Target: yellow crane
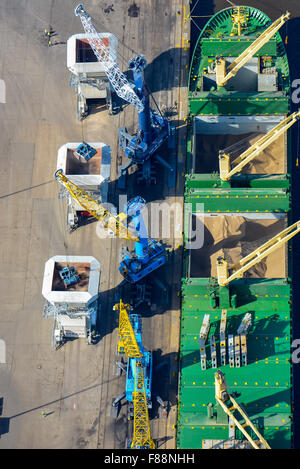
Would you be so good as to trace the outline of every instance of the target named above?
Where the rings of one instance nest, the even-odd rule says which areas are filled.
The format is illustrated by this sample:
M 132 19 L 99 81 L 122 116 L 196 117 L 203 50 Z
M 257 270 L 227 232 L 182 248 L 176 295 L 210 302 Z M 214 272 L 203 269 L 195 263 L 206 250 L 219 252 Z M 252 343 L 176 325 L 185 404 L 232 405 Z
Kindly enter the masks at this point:
M 134 410 L 134 420 L 133 437 L 129 447 L 132 449 L 155 449 L 155 444 L 152 439 L 149 418 L 143 368 L 143 362 L 144 354 L 149 353 L 144 350 L 142 344 L 139 345 L 128 313 L 131 309 L 130 305 L 124 304 L 121 299 L 120 302 L 113 307 L 113 309 L 119 311 L 119 332 L 121 343 L 127 357 L 133 360 L 134 374 L 134 389 L 132 392 L 132 398 Z
M 290 17 L 290 13 L 288 11 L 284 14 L 274 22 L 237 58 L 226 68 L 226 60 L 220 56 L 216 57 L 216 81 L 218 86 L 224 87 L 230 79 L 235 76 L 242 67 L 253 57 L 255 53 L 259 51 L 264 44 L 266 44 L 281 27 Z
M 134 415 L 134 425 L 133 438 L 131 444 L 131 449 L 155 449 L 155 444 L 152 439 L 151 434 L 148 411 L 147 404 L 144 381 L 143 366 L 141 361 L 137 359 L 136 363 L 135 374 L 135 391 L 133 391 Z
M 230 160 L 230 154 L 224 150 L 219 150 L 219 162 L 220 178 L 224 181 L 230 180 L 233 175 L 240 172 L 243 168 L 243 167 L 249 163 L 266 148 L 289 129 L 300 117 L 300 110 L 287 117 L 273 128 L 266 134 L 261 137 L 258 141 L 245 151 L 231 163 Z
M 140 350 L 129 316 L 128 311 L 132 310 L 131 309 L 131 305 L 126 304 L 125 305 L 121 299 L 118 304 L 114 305 L 113 310 L 119 311 L 119 333 L 120 339 L 118 347 L 118 350 L 124 350 L 126 356 L 130 358 L 141 358 L 143 355 Z
M 82 190 L 63 174 L 62 169 L 55 172 L 55 178 L 66 188 L 69 193 L 78 203 L 82 208 L 88 212 L 99 221 L 100 221 L 105 228 L 109 229 L 120 238 L 130 240 L 136 242 L 140 239 L 130 230 L 128 228 L 126 223 L 127 215 L 123 212 L 115 216 L 107 210 L 99 203 Z
M 226 286 L 233 280 L 237 278 L 241 278 L 246 271 L 253 266 L 261 261 L 270 254 L 286 243 L 293 237 L 300 232 L 300 221 L 298 221 L 291 225 L 279 233 L 248 255 L 243 258 L 235 265 L 231 269 L 233 274 L 229 275 L 229 270 L 227 261 L 220 256 L 217 260 L 217 275 L 219 286 Z
M 228 393 L 226 380 L 224 375 L 219 369 L 215 374 L 215 397 L 217 401 L 224 411 L 239 429 L 247 439 L 250 443 L 254 449 L 271 449 L 267 442 L 253 424 L 246 413 L 240 406 L 233 396 Z M 254 432 L 258 439 L 259 440 L 255 440 L 251 437 L 246 429 L 248 427 Z M 240 421 L 233 415 L 236 410 L 245 421 L 242 425 Z M 228 405 L 229 401 L 231 404 L 230 408 Z

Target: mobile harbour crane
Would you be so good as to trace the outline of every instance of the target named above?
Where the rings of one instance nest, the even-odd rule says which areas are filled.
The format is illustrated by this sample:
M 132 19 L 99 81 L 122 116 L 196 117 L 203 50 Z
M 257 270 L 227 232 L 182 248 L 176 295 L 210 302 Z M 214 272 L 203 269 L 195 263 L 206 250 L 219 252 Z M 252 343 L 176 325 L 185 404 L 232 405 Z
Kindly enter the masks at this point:
M 135 242 L 135 253 L 129 252 L 128 248 L 122 248 L 121 253 L 121 259 L 119 271 L 128 282 L 132 283 L 136 283 L 166 263 L 167 258 L 167 254 L 166 250 L 162 244 L 154 239 L 148 238 L 147 232 L 141 212 L 146 202 L 140 197 L 136 197 L 127 204 L 125 211 L 115 216 L 102 205 L 77 186 L 65 176 L 61 170 L 55 172 L 55 179 L 62 184 L 69 193 L 78 203 L 85 210 L 98 220 L 104 227 L 109 229 L 113 232 L 120 238 L 130 240 Z M 136 233 L 129 229 L 127 222 L 130 217 L 134 222 Z
M 109 80 L 117 95 L 129 103 L 133 104 L 138 112 L 138 131 L 136 135 L 132 135 L 128 134 L 126 128 L 119 128 L 119 145 L 121 150 L 125 152 L 125 156 L 129 159 L 129 163 L 120 168 L 119 181 L 118 181 L 120 189 L 125 187 L 124 178 L 126 177 L 128 170 L 133 164 L 137 164 L 142 170 L 141 178 L 147 182 L 151 181 L 151 161 L 152 157 L 168 168 L 169 172 L 175 173 L 174 166 L 165 161 L 162 157 L 156 154 L 157 150 L 161 147 L 164 142 L 168 140 L 170 133 L 170 128 L 168 120 L 159 113 L 157 113 L 150 109 L 149 94 L 144 79 L 144 70 L 147 65 L 147 61 L 143 55 L 138 55 L 129 62 L 129 69 L 133 71 L 136 93 L 125 76 L 119 68 L 115 60 L 110 56 L 107 48 L 93 25 L 90 17 L 83 7 L 83 4 L 79 4 L 75 9 L 75 15 L 80 17 L 84 29 L 88 37 L 89 43 L 97 58 L 103 65 Z

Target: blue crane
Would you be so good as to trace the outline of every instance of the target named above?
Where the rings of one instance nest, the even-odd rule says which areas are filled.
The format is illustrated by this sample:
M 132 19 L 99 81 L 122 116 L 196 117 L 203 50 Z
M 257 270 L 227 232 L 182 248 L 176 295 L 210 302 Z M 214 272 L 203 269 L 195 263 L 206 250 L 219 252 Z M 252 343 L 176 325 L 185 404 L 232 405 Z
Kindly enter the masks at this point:
M 168 138 L 170 134 L 170 128 L 168 120 L 160 113 L 151 110 L 149 100 L 149 93 L 146 86 L 144 78 L 144 70 L 147 65 L 147 61 L 143 55 L 138 55 L 129 62 L 129 68 L 133 73 L 136 91 L 135 92 L 124 74 L 122 73 L 117 64 L 116 59 L 111 57 L 108 49 L 93 25 L 90 17 L 83 7 L 83 4 L 79 4 L 75 10 L 75 15 L 80 17 L 84 29 L 86 33 L 89 43 L 97 58 L 103 65 L 109 80 L 117 95 L 127 102 L 132 104 L 136 107 L 138 114 L 138 130 L 136 135 L 130 135 L 127 131 L 125 127 L 119 129 L 119 146 L 129 160 L 129 162 L 120 168 L 119 187 L 124 189 L 125 185 L 124 176 L 128 175 L 128 170 L 133 164 L 137 164 L 142 170 L 142 178 L 148 183 L 151 179 L 151 160 L 153 156 L 154 158 L 174 173 L 174 166 L 165 161 L 161 156 L 157 155 L 157 151 Z
M 138 110 L 138 130 L 136 135 L 130 135 L 125 128 L 119 128 L 119 148 L 125 152 L 125 156 L 129 159 L 129 163 L 121 168 L 121 177 L 134 163 L 142 167 L 142 179 L 149 181 L 151 177 L 151 158 L 154 157 L 171 171 L 173 171 L 173 167 L 157 154 L 157 152 L 164 142 L 169 138 L 170 128 L 168 120 L 159 113 L 153 111 L 150 107 L 149 93 L 146 86 L 144 78 L 144 71 L 147 65 L 147 61 L 143 55 L 138 55 L 130 61 L 128 65 L 133 74 L 137 95 L 143 104 L 143 110 Z
M 164 264 L 167 259 L 167 254 L 163 245 L 156 240 L 149 238 L 143 217 L 142 210 L 146 204 L 145 200 L 139 196 L 137 196 L 130 201 L 129 201 L 124 211 L 126 213 L 127 217 L 132 219 L 138 239 L 135 243 L 135 251 L 131 253 L 127 247 L 123 247 L 121 251 L 121 260 L 119 270 L 126 280 L 134 284 Z

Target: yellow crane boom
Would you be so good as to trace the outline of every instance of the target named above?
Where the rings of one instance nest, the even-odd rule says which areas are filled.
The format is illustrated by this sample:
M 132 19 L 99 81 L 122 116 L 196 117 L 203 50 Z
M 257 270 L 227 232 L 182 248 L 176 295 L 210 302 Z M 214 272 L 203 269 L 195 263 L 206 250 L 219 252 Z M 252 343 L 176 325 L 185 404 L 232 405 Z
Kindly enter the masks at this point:
M 229 79 L 236 75 L 240 69 L 246 62 L 252 58 L 254 54 L 260 50 L 262 46 L 270 40 L 273 36 L 290 17 L 290 13 L 288 11 L 270 25 L 247 49 L 226 68 L 226 60 L 222 57 L 216 57 L 216 78 L 218 86 L 225 86 Z
M 229 277 L 228 264 L 226 260 L 222 258 L 218 258 L 217 263 L 217 272 L 218 282 L 220 286 L 226 286 L 233 280 L 237 278 L 241 278 L 246 271 L 253 266 L 258 263 L 281 246 L 288 242 L 293 237 L 300 232 L 300 220 L 288 227 L 248 255 L 241 259 L 238 264 L 237 264 L 232 267 L 233 272 Z
M 100 221 L 105 228 L 109 229 L 120 238 L 130 240 L 135 242 L 140 240 L 131 230 L 129 230 L 126 224 L 127 216 L 124 212 L 116 216 L 112 215 L 107 209 L 91 197 L 66 177 L 60 169 L 55 174 L 55 178 L 65 187 L 73 199 L 76 200 L 81 207 L 88 212 L 99 221 Z
M 132 393 L 134 412 L 134 421 L 133 438 L 131 444 L 131 449 L 155 449 L 155 444 L 152 439 L 149 418 L 147 402 L 143 369 L 143 354 L 142 354 L 136 339 L 134 331 L 129 318 L 128 312 L 131 308 L 129 304 L 124 304 L 122 300 L 112 308 L 119 312 L 119 334 L 127 357 L 135 359 L 135 389 Z
M 121 299 L 119 304 L 114 305 L 113 309 L 119 312 L 119 333 L 121 340 L 121 344 L 124 348 L 126 356 L 130 358 L 140 358 L 143 356 L 137 343 L 133 328 L 131 322 L 129 318 L 128 312 L 131 308 L 129 304 L 124 304 Z
M 293 113 L 278 124 L 266 134 L 262 136 L 259 140 L 244 152 L 231 163 L 230 162 L 230 153 L 222 150 L 219 151 L 219 162 L 220 178 L 224 181 L 230 180 L 233 175 L 241 171 L 243 167 L 253 160 L 253 159 L 291 127 L 300 117 L 300 111 Z
M 238 403 L 227 391 L 227 385 L 225 377 L 223 373 L 219 369 L 215 374 L 215 396 L 216 400 L 220 405 L 224 411 L 244 435 L 250 443 L 255 449 L 271 449 L 269 445 L 251 421 L 248 416 Z M 245 421 L 245 423 L 241 424 L 234 415 L 234 411 L 238 411 L 239 413 Z M 259 440 L 254 440 L 249 434 L 245 428 L 248 427 L 255 433 Z M 230 407 L 225 403 L 229 400 L 233 406 Z
M 134 411 L 134 426 L 133 437 L 131 445 L 131 449 L 155 449 L 155 444 L 152 439 L 151 434 L 145 389 L 142 361 L 137 360 L 135 370 L 135 391 L 131 394 L 133 394 Z

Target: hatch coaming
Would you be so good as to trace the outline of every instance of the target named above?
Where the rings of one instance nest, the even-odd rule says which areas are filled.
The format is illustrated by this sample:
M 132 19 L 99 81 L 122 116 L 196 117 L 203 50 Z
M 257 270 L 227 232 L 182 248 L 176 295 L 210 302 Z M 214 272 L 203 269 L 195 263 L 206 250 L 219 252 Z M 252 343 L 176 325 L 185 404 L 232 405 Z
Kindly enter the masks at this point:
M 193 118 L 191 122 L 191 130 L 192 136 L 191 151 L 188 171 L 194 174 L 216 174 L 219 170 L 219 151 L 229 152 L 232 161 L 250 148 L 254 146 L 259 139 L 263 137 L 284 120 L 284 116 L 275 115 L 265 116 L 202 116 L 198 115 Z M 242 168 L 238 175 L 250 174 L 257 175 L 286 175 L 289 169 L 288 152 L 288 132 L 281 134 L 274 141 L 263 150 L 249 163 Z

